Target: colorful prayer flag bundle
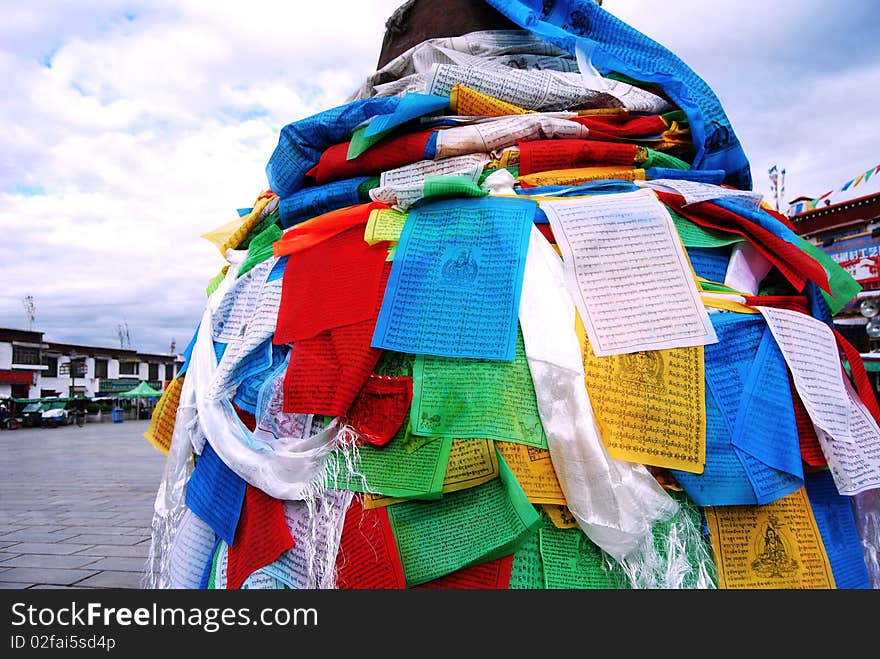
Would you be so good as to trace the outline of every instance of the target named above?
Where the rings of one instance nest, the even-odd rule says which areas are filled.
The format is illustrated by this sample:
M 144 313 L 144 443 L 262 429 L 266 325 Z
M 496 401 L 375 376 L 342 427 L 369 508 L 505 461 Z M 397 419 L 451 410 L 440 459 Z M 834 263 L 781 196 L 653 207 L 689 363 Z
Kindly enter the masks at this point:
M 240 219 L 207 235 L 224 256 L 224 268 L 208 285 L 206 306 L 178 378 L 157 407 L 146 438 L 168 456 L 156 501 L 147 585 L 154 588 L 380 589 L 877 588 L 880 502 L 880 409 L 857 352 L 833 327 L 832 316 L 857 294 L 859 285 L 751 190 L 748 162 L 712 90 L 675 56 L 590 2 L 545 3 L 541 12 L 517 0 L 486 0 L 522 30 L 487 30 L 423 41 L 383 66 L 345 104 L 285 126 L 266 169 L 270 186 Z

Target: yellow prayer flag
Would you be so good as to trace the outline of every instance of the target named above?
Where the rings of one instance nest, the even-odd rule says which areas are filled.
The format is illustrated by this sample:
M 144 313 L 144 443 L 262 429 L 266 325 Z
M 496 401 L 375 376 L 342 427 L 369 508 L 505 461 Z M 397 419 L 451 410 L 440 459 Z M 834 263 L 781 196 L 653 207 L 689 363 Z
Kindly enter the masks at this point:
M 387 209 L 375 209 L 370 212 L 366 225 L 364 239 L 368 244 L 373 245 L 383 241 L 398 242 L 402 230 L 407 218 L 407 213 L 391 208 Z
M 224 246 L 232 235 L 238 230 L 242 222 L 242 218 L 237 218 L 218 227 L 200 236 L 215 245 L 222 255 L 226 257 Z
M 511 442 L 497 442 L 496 446 L 519 483 L 527 497 L 532 503 L 551 504 L 565 504 L 566 500 L 560 485 L 548 450 Z
M 520 161 L 520 151 L 518 146 L 504 148 L 497 158 L 491 159 L 485 166 L 485 170 L 489 170 L 512 167 L 518 165 Z
M 615 115 L 624 114 L 628 112 L 625 108 L 586 108 L 584 109 L 580 109 L 576 111 L 578 116 L 590 116 Z
M 693 152 L 693 146 L 690 128 L 682 128 L 678 122 L 672 121 L 667 129 L 662 135 L 660 140 L 652 145 L 652 148 L 657 151 L 673 153 L 677 151 L 685 154 L 685 160 L 691 160 L 692 156 L 688 157 L 685 152 Z
M 183 385 L 184 375 L 174 379 L 167 385 L 153 411 L 147 431 L 142 435 L 146 440 L 165 455 L 169 452 L 174 428 L 181 390 Z
M 450 91 L 450 109 L 459 116 L 482 116 L 495 117 L 533 113 L 534 111 L 524 109 L 517 106 L 472 89 L 460 84 L 455 84 Z
M 264 218 L 263 212 L 268 204 L 278 196 L 274 195 L 269 196 L 261 195 L 257 200 L 252 210 L 246 215 L 226 223 L 200 236 L 216 246 L 225 259 L 228 248 L 235 249 L 244 239 L 255 225 Z
M 760 312 L 735 299 L 739 296 L 733 295 L 729 296 L 717 293 L 701 292 L 701 299 L 704 306 L 733 312 L 754 314 Z
M 225 257 L 226 249 L 236 249 L 244 240 L 250 232 L 266 215 L 265 211 L 267 207 L 278 195 L 273 195 L 269 196 L 262 196 L 257 199 L 250 213 L 241 218 L 241 222 L 239 226 L 227 239 L 221 248 L 221 252 Z
M 531 186 L 562 185 L 579 185 L 590 181 L 610 179 L 627 181 L 646 180 L 645 169 L 637 169 L 618 166 L 593 166 L 589 167 L 574 168 L 537 172 L 521 176 L 517 179 L 520 183 Z
M 562 504 L 543 504 L 543 508 L 550 518 L 556 528 L 564 529 L 579 528 L 577 521 L 566 505 Z
M 712 506 L 704 508 L 718 573 L 718 586 L 724 589 L 832 589 L 836 587 L 828 557 L 805 488 L 802 487 L 792 494 L 767 504 L 750 506 Z
M 612 456 L 622 460 L 695 473 L 703 473 L 706 456 L 705 430 L 706 426 L 703 346 L 697 346 L 658 350 L 648 350 L 627 354 L 596 357 L 590 345 L 579 313 L 576 317 L 576 332 L 582 347 L 586 385 L 604 444 Z

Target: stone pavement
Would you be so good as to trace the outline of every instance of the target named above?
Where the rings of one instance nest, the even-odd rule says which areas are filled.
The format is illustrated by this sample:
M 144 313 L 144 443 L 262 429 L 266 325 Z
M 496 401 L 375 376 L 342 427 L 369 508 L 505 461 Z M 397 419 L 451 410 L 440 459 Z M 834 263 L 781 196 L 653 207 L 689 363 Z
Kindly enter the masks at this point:
M 150 544 L 150 526 L 153 504 L 166 458 L 142 437 L 150 422 L 145 420 L 125 420 L 121 423 L 90 422 L 81 427 L 72 425 L 55 428 L 24 428 L 0 431 L 0 589 L 49 588 L 139 588 Z

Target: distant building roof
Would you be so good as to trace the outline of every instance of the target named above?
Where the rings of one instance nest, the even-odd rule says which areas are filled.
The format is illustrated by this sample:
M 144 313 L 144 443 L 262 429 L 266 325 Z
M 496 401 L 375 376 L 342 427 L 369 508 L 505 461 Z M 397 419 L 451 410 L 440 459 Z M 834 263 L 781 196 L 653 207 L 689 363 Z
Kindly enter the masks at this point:
M 25 330 L 4 328 L 0 328 L 0 341 L 4 341 L 8 342 L 15 341 L 20 341 L 36 343 L 42 343 L 43 332 Z
M 43 341 L 43 332 L 4 328 L 0 328 L 0 342 L 20 342 L 41 344 L 44 350 L 51 353 L 56 352 L 64 355 L 75 353 L 81 356 L 114 359 L 127 361 L 168 362 L 183 362 L 183 355 L 172 353 L 147 353 L 125 348 L 94 346 L 59 342 Z
M 849 226 L 868 223 L 880 217 L 880 192 L 868 196 L 803 211 L 789 216 L 796 231 L 801 236 L 808 237 L 818 234 L 839 231 Z

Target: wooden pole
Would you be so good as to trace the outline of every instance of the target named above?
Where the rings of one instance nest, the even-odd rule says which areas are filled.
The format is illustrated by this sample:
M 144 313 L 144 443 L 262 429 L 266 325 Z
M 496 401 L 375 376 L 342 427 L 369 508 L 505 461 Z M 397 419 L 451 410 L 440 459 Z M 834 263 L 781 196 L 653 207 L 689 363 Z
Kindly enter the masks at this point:
M 480 30 L 522 29 L 482 0 L 409 0 L 396 9 L 386 22 L 386 29 L 378 62 L 377 69 L 381 68 L 390 61 L 410 48 L 428 39 L 442 37 L 457 36 Z

